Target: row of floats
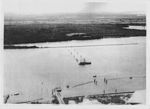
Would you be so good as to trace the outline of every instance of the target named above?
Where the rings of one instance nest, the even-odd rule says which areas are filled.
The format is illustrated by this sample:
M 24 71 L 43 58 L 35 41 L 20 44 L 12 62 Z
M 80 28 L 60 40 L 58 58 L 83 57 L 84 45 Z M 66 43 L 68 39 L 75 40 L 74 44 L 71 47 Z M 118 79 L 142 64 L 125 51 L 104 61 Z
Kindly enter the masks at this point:
M 69 48 L 68 50 L 70 53 L 75 59 L 78 64 L 79 65 L 83 66 L 87 65 L 91 65 L 92 64 L 91 61 L 90 61 L 80 54 L 74 49 Z

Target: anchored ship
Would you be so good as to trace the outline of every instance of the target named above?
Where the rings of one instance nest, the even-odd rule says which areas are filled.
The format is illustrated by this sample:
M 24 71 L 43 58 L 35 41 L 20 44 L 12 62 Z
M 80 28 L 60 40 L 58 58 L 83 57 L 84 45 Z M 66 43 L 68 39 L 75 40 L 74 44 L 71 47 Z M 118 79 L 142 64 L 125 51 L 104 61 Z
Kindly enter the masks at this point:
M 90 65 L 91 63 L 92 62 L 88 61 L 84 58 L 82 59 L 80 59 L 79 64 L 80 65 Z

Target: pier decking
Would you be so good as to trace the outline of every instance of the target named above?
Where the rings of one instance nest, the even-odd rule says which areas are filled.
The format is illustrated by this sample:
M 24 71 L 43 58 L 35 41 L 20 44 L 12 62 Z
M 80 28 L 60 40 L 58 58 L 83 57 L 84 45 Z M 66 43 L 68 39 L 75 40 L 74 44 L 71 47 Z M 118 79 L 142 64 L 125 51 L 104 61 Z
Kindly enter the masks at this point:
M 129 92 L 133 92 L 137 90 L 140 90 L 145 89 L 146 85 L 145 87 L 145 76 L 136 76 L 131 78 L 129 77 L 112 78 L 106 78 L 108 83 L 104 82 L 104 78 L 102 77 L 98 77 L 97 80 L 97 84 L 93 84 L 95 83 L 92 81 L 90 81 L 80 84 L 74 86 L 66 89 L 64 90 L 62 90 L 62 94 L 64 98 L 70 97 L 81 96 L 96 95 L 101 94 L 116 93 Z

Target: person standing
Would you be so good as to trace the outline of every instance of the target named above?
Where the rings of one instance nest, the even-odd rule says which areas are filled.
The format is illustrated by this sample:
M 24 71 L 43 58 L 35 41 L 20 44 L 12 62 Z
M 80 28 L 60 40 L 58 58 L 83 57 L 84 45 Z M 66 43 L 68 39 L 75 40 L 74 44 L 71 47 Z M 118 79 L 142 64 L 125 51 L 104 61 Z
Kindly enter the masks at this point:
M 94 82 L 94 84 L 97 85 L 97 79 L 96 81 L 97 76 L 95 75 L 93 76 Z
M 104 78 L 104 82 L 107 86 L 107 82 L 108 82 L 106 78 Z

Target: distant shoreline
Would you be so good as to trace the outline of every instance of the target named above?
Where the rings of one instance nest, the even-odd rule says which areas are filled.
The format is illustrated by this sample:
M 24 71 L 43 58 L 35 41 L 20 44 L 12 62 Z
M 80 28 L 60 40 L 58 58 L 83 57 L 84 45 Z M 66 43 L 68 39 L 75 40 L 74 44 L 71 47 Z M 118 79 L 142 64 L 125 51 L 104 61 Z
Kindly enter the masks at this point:
M 94 45 L 96 44 L 92 45 L 87 44 L 85 45 L 74 45 L 70 46 L 72 45 L 64 46 L 53 46 L 49 47 L 51 46 L 47 47 L 49 46 L 41 47 L 35 45 L 27 46 L 23 45 L 25 46 L 17 45 L 4 45 L 4 49 L 29 49 L 42 48 L 62 48 L 75 47 L 88 47 L 101 46 L 119 46 L 132 45 L 138 45 L 138 43 L 119 43 L 117 44 L 98 44 Z
M 28 25 L 5 25 L 4 28 L 4 45 L 23 44 L 32 43 L 51 42 L 72 41 L 70 40 L 91 40 L 95 39 L 112 38 L 128 37 L 135 36 L 135 37 L 142 36 L 146 36 L 146 30 L 127 29 L 123 28 L 129 26 L 129 24 L 32 24 Z M 71 33 L 85 33 L 86 35 L 87 36 L 76 35 L 68 36 L 66 35 Z M 6 48 L 11 48 L 9 49 L 15 48 L 10 46 L 11 47 L 3 47 Z M 137 24 L 135 25 L 140 25 L 145 26 L 145 24 Z M 30 47 L 33 48 L 37 48 L 35 47 Z M 29 47 L 25 47 L 23 48 L 27 48 Z
M 34 48 L 38 48 L 40 47 L 34 46 L 20 46 L 8 45 L 4 45 L 4 49 L 27 49 Z

